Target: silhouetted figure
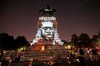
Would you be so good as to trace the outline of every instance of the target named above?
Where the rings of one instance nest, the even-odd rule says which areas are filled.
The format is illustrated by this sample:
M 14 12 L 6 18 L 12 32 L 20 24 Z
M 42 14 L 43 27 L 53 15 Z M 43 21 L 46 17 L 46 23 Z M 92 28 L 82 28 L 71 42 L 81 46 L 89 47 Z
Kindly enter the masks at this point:
M 41 16 L 53 16 L 53 13 L 57 11 L 55 9 L 51 9 L 49 5 L 47 5 L 47 8 L 43 9 L 42 9 L 38 12 L 41 13 L 42 12 Z
M 79 51 L 80 55 L 84 55 L 84 53 L 83 49 L 79 49 Z
M 96 55 L 97 53 L 96 49 L 93 49 L 92 51 L 93 55 Z
M 79 49 L 80 56 L 79 57 L 80 64 L 81 66 L 85 66 L 85 62 L 84 53 L 83 49 Z

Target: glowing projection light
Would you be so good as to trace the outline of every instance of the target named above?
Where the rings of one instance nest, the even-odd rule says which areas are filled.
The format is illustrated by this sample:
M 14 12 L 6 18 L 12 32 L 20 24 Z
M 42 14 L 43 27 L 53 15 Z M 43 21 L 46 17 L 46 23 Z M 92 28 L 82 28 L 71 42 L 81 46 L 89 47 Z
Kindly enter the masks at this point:
M 47 17 L 41 16 L 43 17 L 39 17 L 39 20 L 56 20 L 56 18 L 54 17 Z
M 37 25 L 37 30 L 38 28 L 35 38 L 31 44 L 31 45 L 40 43 L 38 41 L 41 39 L 43 39 L 45 44 L 45 41 L 47 41 L 47 39 L 49 43 L 49 40 L 53 42 L 50 44 L 56 45 L 54 44 L 58 44 L 63 45 L 63 43 L 59 37 L 59 35 L 57 31 L 57 24 L 56 17 L 53 16 L 53 13 L 57 11 L 54 9 L 48 9 L 48 7 L 45 9 L 40 10 L 40 12 L 42 12 L 41 16 L 39 18 Z
M 41 50 L 43 51 L 45 48 L 43 45 Z
M 69 49 L 71 49 L 71 46 L 69 45 L 66 47 Z
M 53 27 L 53 23 L 51 22 L 42 22 L 42 24 L 43 26 L 41 27 Z

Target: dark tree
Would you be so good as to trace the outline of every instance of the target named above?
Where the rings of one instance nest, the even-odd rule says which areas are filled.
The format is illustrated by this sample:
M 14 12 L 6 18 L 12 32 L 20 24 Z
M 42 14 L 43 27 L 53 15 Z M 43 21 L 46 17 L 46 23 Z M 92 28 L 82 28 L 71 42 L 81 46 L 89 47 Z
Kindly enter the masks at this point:
M 9 50 L 13 49 L 14 43 L 14 37 L 9 35 L 6 33 L 1 33 L 0 36 L 0 49 Z
M 93 47 L 100 46 L 100 42 L 99 44 L 100 40 L 100 33 L 97 35 L 93 35 L 91 44 L 92 44 Z
M 99 37 L 100 39 L 100 30 L 98 35 Z
M 80 47 L 89 47 L 90 43 L 90 38 L 87 34 L 83 34 L 83 33 L 79 36 L 78 43 Z
M 71 42 L 72 42 L 75 44 L 73 45 L 77 47 L 78 36 L 76 34 L 72 34 Z
M 29 47 L 27 46 L 31 45 L 29 43 L 24 36 L 18 36 L 15 40 L 15 44 L 16 44 L 15 48 L 19 48 L 25 46 Z
M 93 35 L 93 38 L 91 38 L 95 41 L 99 39 L 99 36 L 97 35 Z

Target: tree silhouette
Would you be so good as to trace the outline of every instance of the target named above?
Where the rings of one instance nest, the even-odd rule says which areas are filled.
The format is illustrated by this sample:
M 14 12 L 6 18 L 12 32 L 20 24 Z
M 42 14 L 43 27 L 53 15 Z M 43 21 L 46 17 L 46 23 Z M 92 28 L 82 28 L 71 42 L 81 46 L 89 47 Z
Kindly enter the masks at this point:
M 80 47 L 88 47 L 90 43 L 90 38 L 87 34 L 83 34 L 83 33 L 79 36 L 78 43 Z
M 7 50 L 13 50 L 24 46 L 28 47 L 30 44 L 29 43 L 24 36 L 18 36 L 15 40 L 13 36 L 8 35 L 8 33 L 1 33 L 0 36 L 0 49 Z
M 91 46 L 97 47 L 95 46 L 100 46 L 100 33 L 99 31 L 98 35 L 93 35 L 91 44 L 93 45 Z
M 14 42 L 14 37 L 9 35 L 6 33 L 1 33 L 0 36 L 0 49 L 8 50 L 9 48 L 9 50 L 13 49 L 13 48 L 14 44 L 13 46 Z
M 78 36 L 76 34 L 72 34 L 71 42 L 72 42 L 75 44 L 73 45 L 77 47 Z
M 18 36 L 15 40 L 15 44 L 16 44 L 15 48 L 19 48 L 25 46 L 29 46 L 30 44 L 29 43 L 24 36 Z

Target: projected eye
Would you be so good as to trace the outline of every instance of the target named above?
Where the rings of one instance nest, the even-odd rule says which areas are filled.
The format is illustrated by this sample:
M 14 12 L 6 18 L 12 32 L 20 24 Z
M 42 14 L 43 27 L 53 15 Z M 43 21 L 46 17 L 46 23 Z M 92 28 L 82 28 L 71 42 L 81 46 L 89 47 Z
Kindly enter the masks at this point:
M 47 30 L 47 27 L 42 28 L 45 30 Z
M 52 30 L 54 28 L 50 27 L 49 29 Z

